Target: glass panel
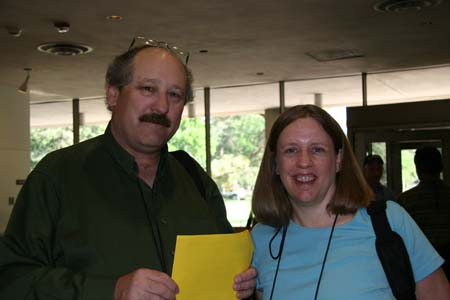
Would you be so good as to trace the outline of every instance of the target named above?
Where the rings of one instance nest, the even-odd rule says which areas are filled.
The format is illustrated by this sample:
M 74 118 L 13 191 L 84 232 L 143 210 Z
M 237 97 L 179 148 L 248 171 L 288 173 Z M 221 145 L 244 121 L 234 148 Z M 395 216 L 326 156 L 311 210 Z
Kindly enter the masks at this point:
M 273 84 L 267 84 L 247 86 L 225 88 L 211 89 L 211 115 L 215 116 L 222 115 L 226 115 L 252 113 L 263 113 L 266 108 L 279 107 L 279 86 L 278 82 Z
M 195 158 L 198 163 L 206 170 L 206 145 L 205 130 L 204 107 L 204 94 L 203 90 L 194 90 L 194 101 L 186 105 L 183 112 L 183 117 L 181 121 L 180 126 L 176 133 L 168 143 L 169 151 L 181 150 L 185 151 Z
M 73 142 L 73 135 L 72 126 L 66 124 L 72 124 L 72 103 L 67 101 L 65 102 L 30 104 L 30 123 L 31 127 L 30 132 L 30 142 L 31 152 L 30 150 L 31 169 L 33 169 L 40 160 L 47 154 L 52 151 L 71 145 Z
M 407 102 L 418 101 L 442 99 L 448 99 L 450 96 L 450 86 L 448 83 L 448 75 L 450 71 L 450 66 L 444 66 L 446 67 L 425 68 L 426 69 L 399 71 L 383 73 L 371 74 L 367 76 L 368 96 L 368 105 L 379 104 L 383 104 Z
M 323 107 L 338 123 L 344 132 L 346 135 L 347 133 L 347 129 L 346 122 L 347 118 L 346 111 L 346 107 L 344 106 L 337 106 L 333 107 Z
M 261 85 L 211 90 L 211 152 L 212 158 L 211 165 L 213 178 L 218 185 L 225 201 L 229 221 L 234 226 L 245 226 L 251 210 L 251 199 L 253 188 L 259 168 L 265 144 L 265 122 L 264 113 L 265 109 L 279 106 L 278 93 L 278 84 Z
M 43 127 L 58 127 L 71 126 L 73 121 L 72 112 L 72 101 L 62 101 L 60 102 L 38 103 L 31 103 L 30 108 L 30 128 Z
M 288 82 L 285 85 L 286 106 L 291 106 L 299 104 L 316 104 L 323 107 L 362 105 L 362 79 L 360 75 L 355 75 L 353 76 L 338 77 L 330 78 L 305 80 Z
M 416 172 L 414 162 L 415 149 L 402 149 L 401 152 L 401 159 L 402 181 L 402 191 L 405 191 L 417 185 L 419 182 Z
M 197 160 L 198 163 L 206 170 L 206 163 L 205 140 L 205 125 L 203 117 L 193 118 L 186 118 L 188 117 L 182 119 L 179 129 L 173 137 L 168 143 L 169 151 L 184 150 Z
M 384 142 L 373 142 L 375 143 L 371 143 L 372 150 L 372 154 L 376 154 L 380 156 L 382 159 L 384 163 L 383 168 L 383 174 L 380 180 L 380 181 L 383 185 L 387 186 L 387 176 L 386 169 L 387 171 L 386 147 L 386 143 Z
M 97 98 L 95 99 L 84 99 L 80 100 L 80 137 L 79 135 L 80 142 L 94 137 L 103 134 L 109 121 L 111 117 L 111 112 L 107 110 L 104 98 Z

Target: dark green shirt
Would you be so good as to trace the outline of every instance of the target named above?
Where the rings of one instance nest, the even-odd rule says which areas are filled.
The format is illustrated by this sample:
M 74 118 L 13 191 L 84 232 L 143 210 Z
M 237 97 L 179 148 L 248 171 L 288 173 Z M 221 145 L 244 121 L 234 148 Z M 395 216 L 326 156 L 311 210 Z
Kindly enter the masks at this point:
M 232 228 L 227 220 L 223 200 L 217 187 L 210 177 L 197 165 L 207 196 L 203 199 L 191 176 L 167 150 L 163 148 L 155 180 L 152 188 L 139 178 L 137 166 L 133 158 L 114 139 L 108 126 L 104 135 L 52 153 L 45 157 L 29 175 L 19 195 L 0 245 L 0 299 L 112 299 L 116 280 L 121 276 L 142 267 L 171 273 L 177 234 L 232 233 Z

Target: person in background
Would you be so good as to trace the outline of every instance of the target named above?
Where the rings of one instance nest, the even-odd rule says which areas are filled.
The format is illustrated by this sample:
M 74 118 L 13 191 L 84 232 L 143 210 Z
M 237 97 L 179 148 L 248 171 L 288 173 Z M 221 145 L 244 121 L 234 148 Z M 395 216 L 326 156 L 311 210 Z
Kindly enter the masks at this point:
M 396 198 L 392 190 L 383 185 L 380 181 L 383 174 L 384 167 L 384 163 L 381 157 L 375 154 L 372 154 L 365 157 L 363 165 L 363 170 L 364 176 L 367 181 L 372 189 L 374 193 L 374 201 L 380 201 L 395 200 Z
M 118 300 L 155 299 L 173 300 L 179 292 L 177 284 L 171 277 L 176 236 L 180 234 L 201 234 L 228 233 L 234 231 L 227 220 L 223 200 L 216 185 L 208 175 L 196 164 L 205 189 L 206 199 L 201 195 L 188 171 L 168 152 L 167 143 L 179 127 L 185 103 L 192 100 L 192 75 L 181 55 L 164 42 L 135 47 L 116 57 L 106 72 L 106 105 L 113 114 L 104 134 L 95 138 L 49 154 L 36 167 L 29 175 L 19 195 L 0 245 L 0 299 L 114 299 Z M 254 293 L 256 270 L 251 268 L 230 280 L 230 287 L 236 290 L 237 298 L 244 299 Z
M 390 300 L 394 298 L 376 250 L 374 230 L 366 209 L 373 197 L 372 191 L 364 179 L 347 138 L 337 122 L 325 110 L 313 105 L 300 105 L 291 108 L 282 113 L 275 122 L 270 133 L 254 189 L 252 208 L 258 223 L 251 231 L 255 249 L 252 264 L 258 271 L 256 296 L 264 300 L 288 300 L 309 299 L 332 300 L 339 299 Z M 443 260 L 403 208 L 393 201 L 387 201 L 386 213 L 391 227 L 403 238 L 413 268 L 417 299 L 450 300 L 450 286 L 441 268 Z
M 411 189 L 404 192 L 399 196 L 398 201 L 409 213 L 442 257 L 446 260 L 443 267 L 446 277 L 450 279 L 450 186 L 443 181 L 440 177 L 443 167 L 441 155 L 438 149 L 434 147 L 426 146 L 416 150 L 414 161 L 417 175 L 419 179 L 419 184 Z

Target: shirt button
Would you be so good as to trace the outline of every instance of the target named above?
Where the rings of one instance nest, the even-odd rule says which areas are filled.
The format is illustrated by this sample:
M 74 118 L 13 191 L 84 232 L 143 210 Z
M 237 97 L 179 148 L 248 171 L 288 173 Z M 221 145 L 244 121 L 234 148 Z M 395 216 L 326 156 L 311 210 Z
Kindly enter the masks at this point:
M 163 224 L 167 224 L 167 220 L 166 219 L 162 219 L 159 221 Z

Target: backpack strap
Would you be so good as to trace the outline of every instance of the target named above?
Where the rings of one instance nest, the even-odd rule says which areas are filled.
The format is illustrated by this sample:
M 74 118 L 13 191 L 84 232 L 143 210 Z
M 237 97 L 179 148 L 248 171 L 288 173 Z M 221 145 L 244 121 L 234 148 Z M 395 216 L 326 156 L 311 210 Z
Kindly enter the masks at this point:
M 397 300 L 415 300 L 415 282 L 409 256 L 401 236 L 392 230 L 388 221 L 386 213 L 386 201 L 372 201 L 367 211 L 371 219 L 376 236 L 376 250 L 392 291 Z
M 195 184 L 197 189 L 205 200 L 207 199 L 206 196 L 206 192 L 203 184 L 200 178 L 200 175 L 198 171 L 196 163 L 192 157 L 186 152 L 182 150 L 178 150 L 176 151 L 170 152 L 185 169 L 189 175 L 190 175 L 193 180 Z

